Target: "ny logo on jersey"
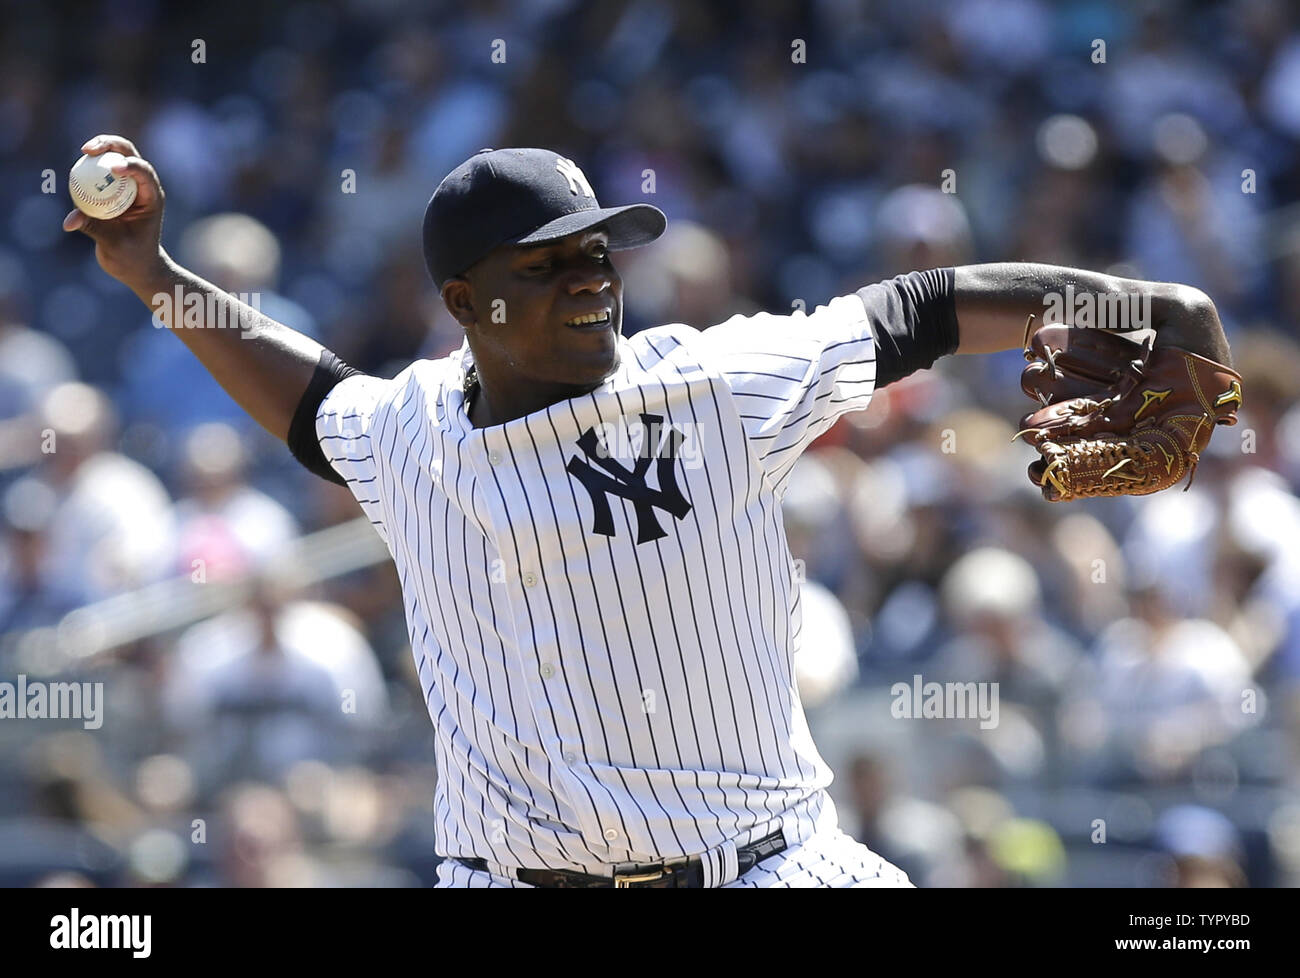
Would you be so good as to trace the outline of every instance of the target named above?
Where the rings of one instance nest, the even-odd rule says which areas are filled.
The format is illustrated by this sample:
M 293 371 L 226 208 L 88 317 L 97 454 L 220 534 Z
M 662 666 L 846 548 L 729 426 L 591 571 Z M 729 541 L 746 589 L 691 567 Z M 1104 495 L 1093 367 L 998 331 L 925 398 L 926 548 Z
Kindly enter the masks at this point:
M 573 160 L 561 156 L 556 163 L 556 169 L 567 179 L 571 193 L 577 195 L 581 192 L 584 196 L 595 198 L 594 191 L 581 170 Z
M 654 509 L 661 509 L 680 520 L 693 508 L 676 485 L 675 463 L 685 436 L 675 427 L 668 427 L 663 444 L 650 444 L 657 440 L 650 434 L 663 431 L 661 416 L 640 414 L 644 433 L 636 461 L 631 469 L 614 460 L 599 440 L 594 428 L 588 428 L 576 442 L 588 461 L 572 456 L 566 470 L 581 483 L 590 495 L 594 512 L 593 532 L 612 537 L 616 532 L 608 497 L 609 493 L 632 502 L 637 520 L 637 545 L 667 536 L 654 513 Z M 659 489 L 647 485 L 646 477 L 652 462 L 657 462 L 656 471 Z

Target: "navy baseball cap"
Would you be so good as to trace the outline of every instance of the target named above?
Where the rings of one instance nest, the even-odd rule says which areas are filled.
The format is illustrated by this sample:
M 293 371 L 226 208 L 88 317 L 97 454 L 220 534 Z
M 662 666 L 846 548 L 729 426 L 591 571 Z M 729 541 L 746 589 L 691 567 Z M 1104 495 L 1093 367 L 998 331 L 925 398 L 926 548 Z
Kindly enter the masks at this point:
M 428 203 L 423 222 L 423 252 L 432 279 L 439 288 L 449 279 L 461 273 L 502 244 L 542 244 L 601 224 L 608 230 L 610 250 L 638 247 L 659 238 L 666 226 L 666 216 L 649 203 L 602 208 L 585 176 L 574 162 L 550 150 L 532 148 L 482 149 L 443 178 Z

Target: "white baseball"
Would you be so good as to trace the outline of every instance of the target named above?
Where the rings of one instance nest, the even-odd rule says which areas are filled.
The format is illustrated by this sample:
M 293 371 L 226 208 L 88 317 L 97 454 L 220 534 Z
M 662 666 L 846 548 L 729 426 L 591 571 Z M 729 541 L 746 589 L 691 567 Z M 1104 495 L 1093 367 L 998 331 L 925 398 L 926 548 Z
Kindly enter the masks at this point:
M 88 216 L 98 219 L 110 219 L 119 215 L 131 206 L 136 197 L 137 187 L 133 178 L 128 175 L 120 176 L 112 172 L 111 167 L 125 164 L 125 156 L 114 151 L 94 156 L 83 155 L 72 168 L 69 177 L 69 191 L 76 207 Z

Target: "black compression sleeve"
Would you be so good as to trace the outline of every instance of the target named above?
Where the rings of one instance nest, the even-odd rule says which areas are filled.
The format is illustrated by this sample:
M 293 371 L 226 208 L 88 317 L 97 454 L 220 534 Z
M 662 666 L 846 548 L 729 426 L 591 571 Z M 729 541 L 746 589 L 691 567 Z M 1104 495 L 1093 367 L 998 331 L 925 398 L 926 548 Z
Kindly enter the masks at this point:
M 954 289 L 955 268 L 946 267 L 924 271 L 916 271 L 857 290 L 866 308 L 876 347 L 876 387 L 881 388 L 918 370 L 930 367 L 938 358 L 955 352 L 959 341 Z
M 340 485 L 346 485 L 345 480 L 332 467 L 324 455 L 316 431 L 316 414 L 326 395 L 341 381 L 360 372 L 349 366 L 328 350 L 323 349 L 311 380 L 297 406 L 288 433 L 287 444 L 294 457 L 307 469 L 322 478 Z

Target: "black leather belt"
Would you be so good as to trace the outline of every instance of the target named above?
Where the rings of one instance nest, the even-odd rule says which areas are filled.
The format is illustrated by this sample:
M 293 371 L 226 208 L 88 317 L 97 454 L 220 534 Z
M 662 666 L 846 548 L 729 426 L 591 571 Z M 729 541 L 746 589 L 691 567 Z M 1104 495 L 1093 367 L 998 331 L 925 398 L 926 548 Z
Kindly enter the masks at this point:
M 678 862 L 654 864 L 617 864 L 609 876 L 594 875 L 568 871 L 532 869 L 517 869 L 514 874 L 518 880 L 538 887 L 555 888 L 702 888 L 704 884 L 703 863 L 698 856 Z M 760 861 L 785 849 L 786 845 L 782 831 L 778 831 L 737 849 L 738 876 L 742 875 Z M 475 870 L 490 871 L 486 859 L 454 857 L 461 863 Z

